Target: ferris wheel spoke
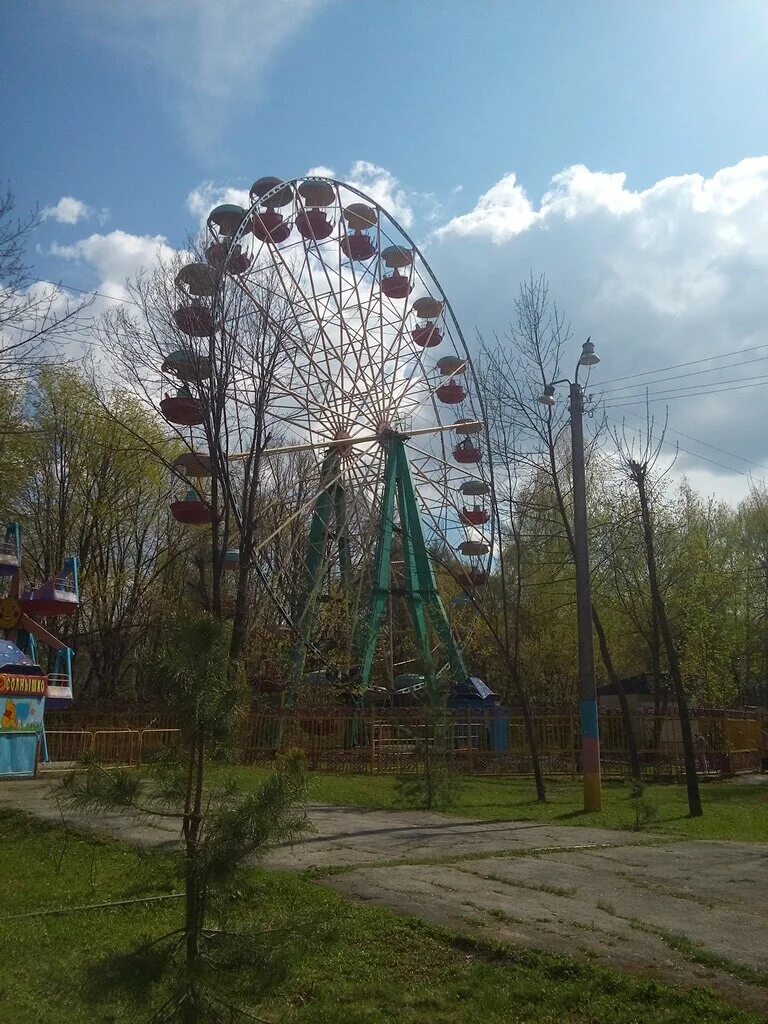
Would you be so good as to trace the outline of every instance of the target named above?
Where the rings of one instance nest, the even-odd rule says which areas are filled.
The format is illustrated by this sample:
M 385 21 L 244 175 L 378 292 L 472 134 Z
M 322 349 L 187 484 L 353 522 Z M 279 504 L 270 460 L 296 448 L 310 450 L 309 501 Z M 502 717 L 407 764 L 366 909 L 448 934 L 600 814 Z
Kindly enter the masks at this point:
M 361 322 L 359 339 L 352 339 L 362 343 L 363 338 L 367 338 L 373 333 L 369 327 L 370 319 L 378 313 L 379 334 L 381 340 L 383 331 L 382 320 L 382 297 L 379 289 L 376 289 L 376 280 L 375 275 L 371 267 L 363 267 L 362 278 L 370 277 L 371 287 L 368 293 L 367 304 L 364 305 L 360 294 L 361 280 L 358 276 L 355 262 L 351 261 L 350 266 L 352 285 L 352 291 L 349 296 L 356 301 L 360 314 Z M 377 239 L 375 265 L 380 267 L 381 237 L 380 217 L 377 217 Z M 381 393 L 375 388 L 375 379 L 372 380 L 373 394 L 379 398 Z M 379 415 L 384 411 L 379 408 Z M 383 339 L 381 343 L 383 350 Z
M 357 517 L 358 525 L 358 535 L 362 535 L 363 529 L 370 531 L 372 523 L 376 521 L 380 507 L 382 494 L 381 490 L 386 464 L 383 450 L 380 451 L 373 464 L 369 461 L 365 467 L 350 462 L 349 466 L 355 485 L 353 499 L 353 510 Z M 362 561 L 358 561 L 358 581 L 356 591 L 356 609 L 363 605 L 363 589 L 368 581 L 362 567 Z M 364 513 L 366 518 L 365 522 L 360 522 Z M 378 543 L 378 536 L 373 541 L 374 545 Z
M 344 424 L 349 417 L 340 412 L 336 403 L 329 405 L 327 401 L 328 394 L 333 392 L 337 381 L 325 377 L 325 370 L 308 359 L 306 364 L 302 364 L 292 361 L 292 366 L 303 390 L 303 400 L 306 405 L 327 414 L 333 421 L 335 429 L 344 429 Z M 314 393 L 318 377 L 325 378 L 325 383 L 322 389 L 322 402 Z M 288 396 L 296 396 L 295 388 L 291 387 L 287 384 L 282 384 L 282 393 Z M 365 419 L 365 411 L 355 402 L 356 412 Z M 357 424 L 363 425 L 360 420 L 356 420 Z
M 274 385 L 274 396 L 293 400 L 291 404 L 285 405 L 278 401 L 273 402 L 275 408 L 284 408 L 287 412 L 296 411 L 303 411 L 309 423 L 312 412 L 316 415 L 325 414 L 332 422 L 334 427 L 338 429 L 345 421 L 339 417 L 335 409 L 324 404 L 313 396 L 308 396 L 303 403 L 303 409 L 297 400 L 295 391 L 285 386 Z M 367 429 L 369 424 L 356 420 L 351 422 L 363 429 Z
M 320 317 L 313 316 L 315 308 L 306 293 L 294 271 L 283 257 L 279 247 L 273 246 L 271 250 L 273 258 L 277 257 L 294 290 L 294 295 L 298 293 L 308 313 L 314 320 L 317 329 L 315 334 L 314 345 L 308 354 L 315 364 L 314 354 L 319 348 L 325 358 L 327 379 L 333 381 L 334 377 L 330 364 L 328 354 L 330 343 L 325 325 Z M 343 400 L 345 396 L 343 374 L 342 370 L 341 388 L 333 394 L 342 396 L 341 408 L 336 407 L 343 419 L 344 411 Z M 306 250 L 302 246 L 303 262 L 306 266 Z M 313 286 L 313 279 L 310 271 L 308 274 L 310 282 Z M 281 274 L 281 283 L 283 278 Z
M 350 331 L 344 312 L 347 304 L 339 299 L 342 294 L 342 282 L 345 280 L 341 257 L 341 249 L 339 245 L 338 250 L 338 267 L 336 272 L 339 283 L 338 290 L 333 286 L 327 265 L 322 261 L 321 266 L 329 288 L 329 293 L 333 295 L 339 322 L 339 330 L 347 334 L 348 340 L 347 346 L 342 349 L 341 358 L 342 363 L 346 365 L 348 353 L 350 350 L 355 360 L 355 368 L 359 377 L 365 376 L 367 369 L 362 358 L 364 331 L 364 326 L 367 319 L 367 314 L 362 314 L 361 318 L 362 322 L 358 332 Z M 379 412 L 378 404 L 379 395 L 374 391 L 372 395 L 375 414 Z M 370 307 L 370 297 L 373 293 L 373 288 L 369 296 L 369 309 Z
M 279 536 L 290 524 L 310 510 L 313 509 L 318 498 L 329 486 L 340 481 L 342 477 L 341 469 L 338 473 L 328 480 L 313 493 L 311 497 L 304 502 L 291 514 L 254 549 L 254 553 L 257 553 L 275 538 Z
M 395 337 L 397 346 L 394 356 L 395 365 L 400 365 L 401 353 L 403 339 L 405 335 L 405 325 L 408 313 L 407 298 L 400 308 L 394 307 L 394 312 L 399 315 L 396 319 Z M 385 364 L 384 353 L 382 350 L 381 373 L 381 382 L 383 391 L 384 379 L 384 368 Z M 408 278 L 409 284 L 412 288 L 412 283 L 414 268 L 412 263 L 410 269 Z
M 299 376 L 301 376 L 301 370 L 293 354 L 297 350 L 305 354 L 308 344 L 303 332 L 302 326 L 294 314 L 294 320 L 299 329 L 299 337 L 291 334 L 285 330 L 285 325 L 278 322 L 264 306 L 243 281 L 238 280 L 237 284 L 247 294 L 267 319 L 272 327 L 286 336 L 293 344 L 284 347 L 284 353 L 293 366 Z M 320 373 L 318 377 L 312 380 L 312 386 L 321 390 L 325 404 L 334 404 L 329 401 L 329 395 L 335 392 L 335 380 L 331 374 Z M 311 380 L 306 376 L 303 381 L 304 386 L 309 389 Z M 290 303 L 290 297 L 286 295 L 286 301 Z
M 347 358 L 350 352 L 355 357 L 356 371 L 361 376 L 364 372 L 364 367 L 359 348 L 353 344 L 349 323 L 344 314 L 345 305 L 342 299 L 345 289 L 345 276 L 341 258 L 341 249 L 340 244 L 337 248 L 337 268 L 335 272 L 338 284 L 334 285 L 327 263 L 322 260 L 318 261 L 328 289 L 323 295 L 326 301 L 324 309 L 340 332 L 340 345 L 339 360 L 345 372 L 347 367 Z M 345 373 L 342 373 L 342 385 L 346 384 Z M 335 315 L 330 311 L 335 308 Z M 343 343 L 346 336 L 347 344 Z
M 326 372 L 329 379 L 335 379 L 329 356 L 329 345 L 325 343 L 327 340 L 322 317 L 317 316 L 318 298 L 309 258 L 309 249 L 303 245 L 302 250 L 302 268 L 299 272 L 299 277 L 302 277 L 302 270 L 306 272 L 306 276 L 310 284 L 313 301 L 309 310 L 310 317 L 315 321 L 317 328 L 310 356 L 314 359 L 315 354 L 319 348 L 325 359 Z M 342 378 L 341 392 L 344 396 L 343 380 Z

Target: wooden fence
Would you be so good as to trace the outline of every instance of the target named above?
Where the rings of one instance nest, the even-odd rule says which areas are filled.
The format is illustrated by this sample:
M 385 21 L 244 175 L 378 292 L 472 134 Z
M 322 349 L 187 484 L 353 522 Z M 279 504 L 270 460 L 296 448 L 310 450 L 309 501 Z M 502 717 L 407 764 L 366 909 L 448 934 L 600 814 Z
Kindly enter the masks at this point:
M 280 751 L 301 748 L 311 769 L 332 772 L 406 774 L 418 769 L 429 746 L 438 743 L 457 772 L 473 775 L 504 776 L 533 774 L 523 719 L 513 713 L 466 711 L 452 712 L 438 728 L 420 712 L 369 708 L 355 712 L 342 708 L 334 712 L 252 710 L 241 727 L 237 745 L 239 761 L 244 764 L 268 764 Z M 134 765 L 148 761 L 164 747 L 179 743 L 182 737 L 175 716 L 165 711 L 76 709 L 46 715 L 46 733 L 50 761 L 73 762 L 88 752 L 106 763 Z M 768 713 L 735 711 L 699 712 L 692 715 L 699 773 L 713 775 L 759 770 L 768 756 Z M 682 744 L 677 716 L 636 715 L 635 724 L 643 772 L 647 777 L 679 779 L 683 774 Z M 581 748 L 578 715 L 567 713 L 535 716 L 534 722 L 544 774 L 575 779 L 581 771 Z M 622 716 L 608 711 L 600 717 L 601 757 L 605 776 L 626 777 L 628 758 Z

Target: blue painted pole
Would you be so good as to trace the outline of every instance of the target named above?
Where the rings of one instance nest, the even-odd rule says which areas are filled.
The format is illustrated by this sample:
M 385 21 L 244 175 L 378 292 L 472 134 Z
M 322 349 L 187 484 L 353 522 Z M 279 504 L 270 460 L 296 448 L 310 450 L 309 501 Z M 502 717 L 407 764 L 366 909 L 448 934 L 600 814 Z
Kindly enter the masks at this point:
M 589 563 L 585 471 L 583 435 L 583 392 L 578 382 L 570 384 L 570 396 L 574 517 L 574 533 L 577 603 L 577 615 L 581 701 L 582 764 L 585 811 L 601 811 L 602 799 L 598 710 L 594 662 L 591 587 Z

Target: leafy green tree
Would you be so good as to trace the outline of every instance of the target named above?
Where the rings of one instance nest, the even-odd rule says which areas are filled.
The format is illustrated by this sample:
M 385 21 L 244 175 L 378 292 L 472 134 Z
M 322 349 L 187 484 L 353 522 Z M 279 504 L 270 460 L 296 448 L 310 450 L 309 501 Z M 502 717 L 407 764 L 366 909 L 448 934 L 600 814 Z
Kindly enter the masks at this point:
M 106 408 L 88 376 L 80 370 L 66 367 L 41 371 L 26 398 L 28 432 L 22 435 L 17 449 L 21 454 L 15 488 L 0 495 L 4 520 L 19 520 L 24 532 L 24 571 L 29 580 L 47 578 L 58 570 L 67 554 L 79 554 L 82 601 L 79 615 L 58 627 L 76 650 L 76 691 L 79 697 L 129 698 L 142 683 L 142 664 L 167 607 L 183 600 L 184 582 L 179 573 L 179 561 L 190 541 L 169 515 L 171 491 L 165 469 L 152 455 L 150 448 L 136 441 L 137 432 L 162 439 L 157 422 L 128 394 L 117 390 L 106 396 Z M 115 414 L 130 427 L 122 428 Z

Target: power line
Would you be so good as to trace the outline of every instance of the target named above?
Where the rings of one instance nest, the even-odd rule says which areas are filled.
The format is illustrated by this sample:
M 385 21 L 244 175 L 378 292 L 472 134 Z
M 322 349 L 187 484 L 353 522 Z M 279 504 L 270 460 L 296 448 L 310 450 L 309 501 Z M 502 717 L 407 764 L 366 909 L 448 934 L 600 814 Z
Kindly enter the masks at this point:
M 708 369 L 695 371 L 681 375 L 675 375 L 647 382 L 647 385 L 640 384 L 626 385 L 616 388 L 603 389 L 602 393 L 606 393 L 611 394 L 620 391 L 625 391 L 634 389 L 645 386 L 654 386 L 659 383 L 681 379 L 688 379 L 693 376 L 717 372 L 721 370 L 751 364 L 768 360 L 768 355 L 759 357 L 753 359 Z M 707 383 L 727 383 L 727 381 L 722 382 L 718 381 L 706 382 Z
M 608 384 L 629 379 L 634 379 L 638 377 L 646 377 L 669 370 L 681 368 L 731 356 L 761 350 L 768 348 L 768 344 L 762 344 L 760 345 L 708 356 L 698 359 L 676 364 L 674 364 L 648 371 L 642 371 L 637 373 L 610 379 L 602 383 Z M 653 379 L 647 383 L 654 384 Z
M 680 387 L 670 388 L 668 392 L 663 389 L 659 391 L 650 391 L 649 394 L 674 394 L 679 391 L 696 391 L 703 387 L 718 387 L 722 384 L 740 384 L 746 381 L 755 381 L 768 380 L 768 374 L 761 374 L 757 377 L 753 374 L 749 377 L 726 377 L 725 379 L 717 381 L 700 381 L 696 384 L 691 384 L 690 387 Z M 645 391 L 637 391 L 633 394 L 620 395 L 621 401 L 625 398 L 638 398 Z M 610 396 L 607 401 L 613 400 Z
M 738 460 L 768 472 L 768 467 L 753 461 L 730 451 L 722 449 L 694 436 L 690 435 L 671 427 L 665 426 L 666 430 L 680 436 L 727 456 Z M 630 417 L 640 424 L 642 422 L 639 417 L 630 413 Z M 617 406 L 614 408 L 625 408 L 622 406 Z
M 713 465 L 730 473 L 734 473 L 749 478 L 750 474 L 718 462 L 700 454 L 684 448 L 677 444 L 662 438 L 659 442 L 668 447 L 672 447 L 677 451 L 683 452 L 695 458 Z M 618 427 L 620 424 L 613 420 L 609 420 L 613 425 Z
M 765 385 L 768 378 L 762 378 L 750 384 L 743 384 L 738 386 L 721 388 L 714 390 L 708 390 L 696 391 L 692 394 L 681 394 L 675 391 L 664 394 L 652 392 L 642 401 L 632 402 L 626 402 L 627 406 L 645 405 L 649 402 L 669 401 L 675 399 L 681 399 L 706 396 L 712 394 L 717 394 Z M 605 409 L 624 408 L 620 401 L 613 405 L 604 405 Z M 636 396 L 625 396 L 630 399 Z
M 756 376 L 752 375 L 738 378 L 727 378 L 725 379 L 698 383 L 687 387 L 677 387 L 673 389 L 659 391 L 653 391 L 647 392 L 651 395 L 667 394 L 672 395 L 682 392 L 699 391 L 703 388 L 713 387 L 717 387 L 728 384 L 739 384 L 749 381 L 758 382 L 768 380 L 768 374 Z M 640 391 L 624 396 L 617 396 L 618 400 L 639 398 L 646 393 L 647 387 L 645 391 Z M 612 396 L 608 396 L 608 402 L 615 400 Z
M 119 303 L 129 303 L 135 305 L 140 305 L 137 301 L 129 298 L 113 296 L 94 289 L 85 289 L 60 281 L 58 283 L 52 282 L 46 279 L 34 278 L 29 279 L 39 283 L 48 284 L 56 288 L 60 288 L 86 295 L 91 295 L 104 298 Z

